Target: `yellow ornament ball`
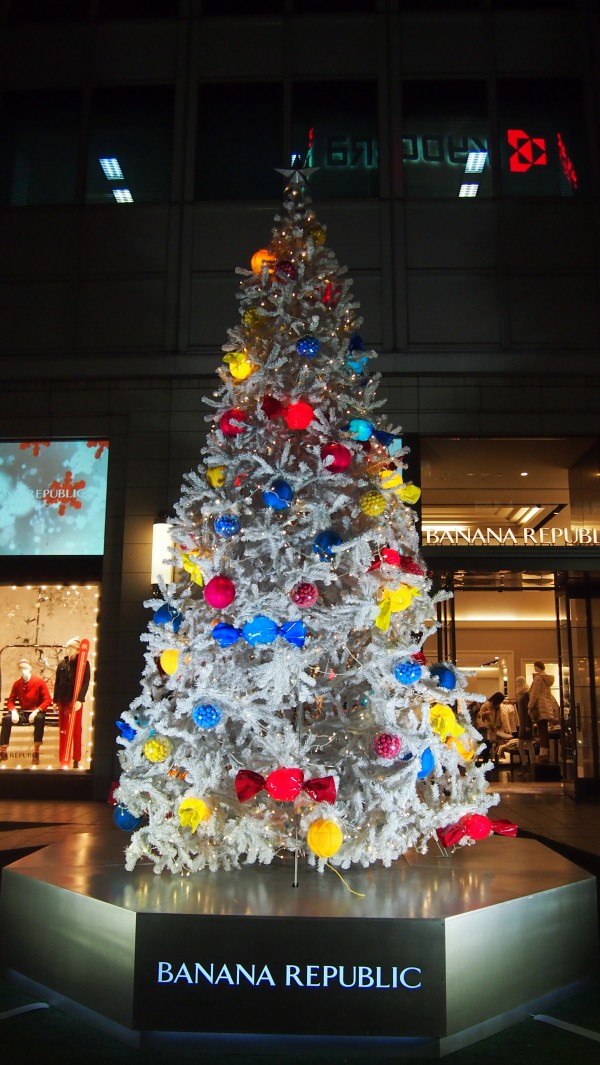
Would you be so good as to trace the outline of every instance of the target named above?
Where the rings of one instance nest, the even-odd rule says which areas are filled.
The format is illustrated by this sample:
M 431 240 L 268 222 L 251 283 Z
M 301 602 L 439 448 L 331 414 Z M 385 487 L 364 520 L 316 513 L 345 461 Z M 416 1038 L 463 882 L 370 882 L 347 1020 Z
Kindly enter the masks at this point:
M 386 500 L 382 493 L 372 490 L 363 493 L 359 500 L 359 504 L 362 511 L 369 516 L 377 516 L 383 513 L 386 508 Z
M 182 827 L 189 827 L 194 833 L 200 823 L 206 820 L 210 817 L 211 811 L 207 804 L 201 799 L 194 797 L 188 797 L 181 802 L 178 809 L 179 820 Z
M 225 481 L 225 466 L 216 466 L 214 467 L 209 467 L 206 474 L 209 484 L 213 487 L 222 487 Z
M 322 246 L 326 240 L 326 231 L 324 227 L 319 225 L 314 225 L 309 231 L 309 235 L 316 246 Z
M 251 268 L 253 273 L 260 274 L 262 271 L 264 265 L 272 265 L 273 259 L 268 249 L 262 248 L 255 252 L 251 259 Z
M 171 675 L 175 673 L 178 667 L 179 653 L 179 649 L 166 649 L 161 654 L 159 659 L 161 668 L 166 674 Z
M 172 747 L 168 738 L 156 736 L 147 741 L 144 745 L 143 750 L 144 754 L 149 761 L 155 763 L 159 763 L 165 761 L 171 752 Z
M 320 858 L 328 858 L 335 854 L 341 846 L 343 841 L 343 835 L 337 823 L 331 820 L 321 818 L 314 821 L 310 826 L 307 835 L 307 842 L 310 849 Z

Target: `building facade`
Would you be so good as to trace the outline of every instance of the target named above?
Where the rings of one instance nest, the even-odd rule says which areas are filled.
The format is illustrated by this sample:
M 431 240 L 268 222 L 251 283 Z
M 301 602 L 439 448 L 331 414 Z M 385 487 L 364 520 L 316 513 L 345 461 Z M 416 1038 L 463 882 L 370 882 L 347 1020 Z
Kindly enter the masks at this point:
M 275 169 L 298 157 L 317 170 L 311 184 L 316 211 L 339 261 L 346 264 L 362 309 L 364 345 L 377 349 L 388 416 L 402 427 L 411 446 L 411 473 L 422 485 L 423 554 L 438 578 L 457 592 L 431 653 L 474 669 L 474 681 L 513 692 L 515 677 L 540 657 L 555 665 L 563 718 L 562 777 L 575 794 L 596 788 L 600 774 L 596 660 L 600 653 L 599 564 L 599 126 L 598 69 L 600 16 L 594 0 L 457 0 L 453 3 L 392 0 L 152 0 L 6 0 L 0 5 L 1 107 L 5 149 L 0 164 L 0 373 L 3 397 L 0 449 L 5 474 L 0 565 L 0 699 L 7 697 L 17 660 L 27 649 L 50 676 L 69 637 L 89 638 L 92 684 L 84 724 L 83 773 L 46 774 L 46 786 L 104 796 L 116 772 L 115 720 L 138 692 L 150 592 L 153 523 L 179 498 L 183 474 L 197 465 L 209 415 L 201 397 L 212 392 L 227 328 L 236 321 L 236 273 L 268 239 L 284 186 Z M 78 540 L 25 545 L 9 497 L 22 477 L 35 476 L 42 444 L 80 441 L 87 471 L 106 463 L 104 543 L 78 515 Z M 3 792 L 34 788 L 33 774 L 0 773 Z M 25 742 L 9 748 L 8 770 L 29 766 Z M 513 606 L 503 613 L 489 609 L 499 590 Z M 57 479 L 56 511 L 72 490 Z

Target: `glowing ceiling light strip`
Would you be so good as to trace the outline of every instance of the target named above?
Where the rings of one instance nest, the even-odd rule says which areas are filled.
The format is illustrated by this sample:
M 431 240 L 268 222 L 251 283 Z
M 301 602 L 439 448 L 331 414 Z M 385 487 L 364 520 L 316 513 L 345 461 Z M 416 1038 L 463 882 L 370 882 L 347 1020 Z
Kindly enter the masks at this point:
M 481 152 L 469 152 L 465 168 L 465 173 L 481 173 L 485 166 L 487 159 L 487 154 L 486 150 Z
M 133 198 L 131 193 L 129 189 L 125 188 L 126 189 L 113 189 L 112 191 L 116 202 L 121 203 L 129 203 L 133 202 Z
M 478 184 L 462 184 L 460 187 L 459 194 L 458 194 L 460 198 L 469 198 L 476 197 L 479 186 Z
M 98 160 L 106 178 L 110 180 L 123 180 L 123 174 L 117 158 L 113 157 L 102 157 Z

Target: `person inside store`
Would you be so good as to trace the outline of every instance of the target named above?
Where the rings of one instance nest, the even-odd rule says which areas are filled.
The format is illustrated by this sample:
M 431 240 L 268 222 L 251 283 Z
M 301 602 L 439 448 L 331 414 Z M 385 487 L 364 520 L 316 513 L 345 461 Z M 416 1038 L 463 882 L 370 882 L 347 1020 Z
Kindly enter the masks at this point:
M 529 712 L 529 687 L 524 676 L 517 676 L 516 681 L 515 700 L 518 713 L 518 747 L 523 776 L 527 776 L 535 761 L 535 749 L 533 735 L 533 724 Z
M 536 726 L 539 742 L 539 752 L 538 761 L 542 763 L 549 762 L 549 726 L 556 723 L 559 715 L 559 706 L 551 690 L 555 680 L 554 676 L 546 674 L 544 662 L 539 660 L 534 663 L 534 672 L 529 692 L 529 715 Z
M 62 768 L 68 768 L 71 757 L 74 770 L 80 767 L 82 744 L 82 711 L 90 680 L 90 669 L 89 662 L 85 662 L 79 690 L 75 693 L 75 685 L 81 641 L 79 637 L 73 637 L 64 644 L 66 655 L 57 668 L 54 689 L 54 700 L 59 710 L 59 760 Z
M 32 667 L 28 659 L 24 658 L 17 662 L 20 676 L 13 684 L 7 702 L 0 731 L 0 763 L 8 760 L 7 752 L 13 724 L 33 725 L 33 742 L 32 767 L 40 764 L 40 749 L 43 739 L 46 717 L 45 712 L 52 702 L 48 688 L 42 677 L 33 674 Z
M 494 760 L 498 744 L 511 739 L 511 734 L 507 729 L 502 713 L 501 708 L 505 698 L 504 693 L 496 692 L 489 697 L 482 705 L 477 718 L 477 727 L 483 737 L 487 747 L 487 753 L 484 757 L 484 761 Z

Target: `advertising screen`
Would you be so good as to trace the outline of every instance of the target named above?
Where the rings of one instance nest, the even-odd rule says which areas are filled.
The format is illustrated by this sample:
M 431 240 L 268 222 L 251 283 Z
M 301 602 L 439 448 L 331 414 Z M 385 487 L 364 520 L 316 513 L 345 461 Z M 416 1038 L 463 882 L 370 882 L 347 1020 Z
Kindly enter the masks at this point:
M 0 556 L 103 555 L 107 480 L 108 440 L 47 440 L 43 441 L 0 442 Z

